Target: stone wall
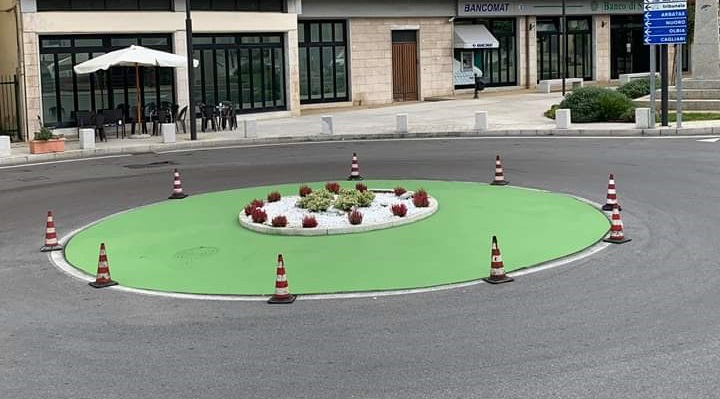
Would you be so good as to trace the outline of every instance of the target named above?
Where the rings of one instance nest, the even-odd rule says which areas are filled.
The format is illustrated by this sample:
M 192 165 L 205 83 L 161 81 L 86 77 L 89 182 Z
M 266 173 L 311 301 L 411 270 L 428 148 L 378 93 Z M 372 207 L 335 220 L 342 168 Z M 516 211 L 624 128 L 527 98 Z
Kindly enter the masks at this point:
M 353 103 L 357 105 L 366 105 L 390 103 L 393 101 L 392 85 L 392 30 L 418 30 L 418 57 L 419 95 L 420 99 L 433 96 L 453 95 L 452 55 L 452 23 L 445 17 L 440 18 L 354 18 L 350 20 L 350 70 Z

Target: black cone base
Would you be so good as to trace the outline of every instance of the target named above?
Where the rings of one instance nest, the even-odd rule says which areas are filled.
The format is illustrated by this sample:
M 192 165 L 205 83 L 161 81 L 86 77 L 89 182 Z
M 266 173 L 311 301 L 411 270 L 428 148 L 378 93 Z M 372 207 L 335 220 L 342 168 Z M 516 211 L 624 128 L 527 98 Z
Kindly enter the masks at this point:
M 349 176 L 347 180 L 350 181 L 356 181 L 363 180 L 363 177 L 359 176 Z
M 500 279 L 492 279 L 491 277 L 483 278 L 484 281 L 491 284 L 497 284 L 506 283 L 514 281 L 514 279 L 508 276 L 506 276 Z
M 89 285 L 95 288 L 102 288 L 116 285 L 119 284 L 115 281 L 111 280 L 109 281 L 104 283 L 90 282 Z
M 282 298 L 278 298 L 274 296 L 271 297 L 267 302 L 267 303 L 272 304 L 289 304 L 294 302 L 296 298 L 296 295 L 289 295 L 286 297 Z
M 494 181 L 490 183 L 490 185 L 503 186 L 508 185 L 509 183 L 509 181 L 505 180 L 501 181 Z
M 41 249 L 42 252 L 47 252 L 61 250 L 63 249 L 63 246 L 59 244 L 58 245 L 52 246 L 42 246 Z
M 167 197 L 169 198 L 167 199 L 183 199 L 189 196 L 188 195 L 188 194 L 183 193 L 179 194 L 174 193 L 170 195 L 172 196 Z
M 625 238 L 618 240 L 616 239 L 606 238 L 602 240 L 605 242 L 617 244 L 622 244 L 630 241 L 633 240 L 627 237 L 623 237 Z
M 606 204 L 602 206 L 602 210 L 605 211 L 611 211 L 613 210 L 615 205 Z M 618 206 L 618 210 L 620 211 L 622 210 L 621 206 Z

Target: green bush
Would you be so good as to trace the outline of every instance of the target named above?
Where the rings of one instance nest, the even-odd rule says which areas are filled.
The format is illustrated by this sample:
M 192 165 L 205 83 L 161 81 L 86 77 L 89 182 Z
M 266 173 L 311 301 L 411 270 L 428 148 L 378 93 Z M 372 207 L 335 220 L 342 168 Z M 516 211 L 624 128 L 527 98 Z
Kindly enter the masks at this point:
M 650 94 L 650 78 L 640 79 L 632 80 L 625 84 L 618 87 L 616 91 L 625 95 L 631 99 L 636 99 Z
M 35 132 L 34 135 L 34 140 L 39 140 L 46 141 L 54 138 L 54 136 L 52 132 L 49 128 L 45 127 L 42 127 L 39 132 Z
M 334 199 L 334 194 L 327 190 L 323 189 L 311 193 L 304 197 L 301 197 L 297 203 L 297 206 L 304 209 L 307 209 L 314 212 L 325 211 L 329 208 L 332 203 Z
M 368 190 L 362 191 L 347 189 L 341 189 L 340 193 L 335 202 L 334 207 L 342 210 L 347 211 L 355 207 L 366 207 L 370 206 L 375 197 L 374 193 Z
M 553 104 L 551 107 L 551 108 L 544 112 L 544 116 L 551 119 L 555 119 L 557 109 L 559 109 L 559 104 Z
M 631 100 L 625 95 L 614 90 L 598 87 L 584 87 L 573 90 L 560 104 L 557 108 L 570 109 L 572 122 L 580 123 L 613 121 L 624 120 L 631 120 L 632 114 L 635 106 Z

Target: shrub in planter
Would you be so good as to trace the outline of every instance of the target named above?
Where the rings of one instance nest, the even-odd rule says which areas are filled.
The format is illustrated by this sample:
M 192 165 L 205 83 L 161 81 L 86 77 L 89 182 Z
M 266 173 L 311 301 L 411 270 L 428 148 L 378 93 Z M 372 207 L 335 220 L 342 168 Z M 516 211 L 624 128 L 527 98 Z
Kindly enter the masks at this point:
M 29 146 L 31 154 L 37 154 L 57 152 L 64 152 L 65 142 L 64 136 L 53 134 L 51 130 L 46 127 L 42 127 L 39 131 L 34 133 L 34 139 L 29 141 Z
M 363 216 L 361 212 L 357 210 L 354 210 L 348 214 L 348 219 L 350 224 L 353 225 L 358 225 L 362 223 Z
M 399 187 L 395 187 L 394 190 L 393 190 L 396 196 L 400 196 L 407 192 L 407 191 L 405 188 L 398 186 Z
M 305 197 L 312 193 L 312 189 L 308 186 L 306 185 L 304 185 L 299 188 L 299 193 L 300 197 Z
M 360 191 L 356 190 L 342 189 L 339 195 L 335 200 L 334 207 L 341 210 L 348 211 L 355 207 L 367 207 L 371 205 L 375 197 L 374 193 L 370 191 Z
M 334 200 L 334 195 L 327 190 L 322 190 L 313 192 L 304 197 L 300 198 L 297 204 L 298 207 L 309 210 L 315 212 L 322 211 L 326 211 L 332 204 Z
M 260 208 L 264 206 L 264 202 L 261 200 L 257 199 L 253 199 L 250 204 L 252 206 L 258 208 Z
M 287 225 L 287 219 L 284 215 L 280 215 L 275 217 L 271 220 L 271 223 L 273 227 L 286 227 Z
M 367 186 L 362 183 L 357 183 L 355 187 L 356 190 L 362 192 L 367 191 Z
M 267 201 L 270 202 L 276 202 L 280 200 L 281 199 L 281 195 L 279 192 L 275 191 L 272 192 L 267 195 Z
M 620 119 L 621 115 L 629 113 L 634 107 L 632 101 L 623 94 L 611 89 L 596 87 L 584 87 L 573 90 L 559 105 L 558 108 L 566 109 L 570 109 L 571 113 L 571 120 L 578 123 L 611 121 Z
M 310 215 L 303 217 L 302 223 L 302 227 L 305 228 L 312 228 L 317 227 L 318 223 L 314 216 Z
M 393 215 L 401 217 L 404 217 L 407 213 L 407 207 L 403 204 L 393 204 L 391 208 Z
M 429 205 L 429 200 L 427 192 L 423 189 L 420 189 L 416 190 L 412 197 L 413 203 L 415 207 L 428 207 Z
M 255 223 L 264 223 L 267 219 L 267 215 L 265 211 L 263 209 L 259 208 L 254 208 L 251 214 L 252 221 Z
M 645 78 L 643 79 L 636 79 L 618 87 L 616 91 L 625 95 L 631 99 L 636 99 L 650 94 L 650 78 Z
M 335 194 L 338 194 L 340 191 L 340 185 L 336 182 L 328 182 L 327 184 L 326 182 L 325 188 L 326 190 Z

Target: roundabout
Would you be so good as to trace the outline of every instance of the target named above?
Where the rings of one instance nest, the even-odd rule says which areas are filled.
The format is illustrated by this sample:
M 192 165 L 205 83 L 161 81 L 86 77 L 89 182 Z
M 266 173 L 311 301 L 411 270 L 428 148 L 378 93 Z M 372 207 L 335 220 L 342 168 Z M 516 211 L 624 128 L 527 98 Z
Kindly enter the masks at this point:
M 489 275 L 490 239 L 495 234 L 502 249 L 506 272 L 516 271 L 580 252 L 602 239 L 608 231 L 609 223 L 606 216 L 588 204 L 570 196 L 542 191 L 512 187 L 499 187 L 476 183 L 421 180 L 365 180 L 368 187 L 406 187 L 410 190 L 424 188 L 438 203 L 437 212 L 424 219 L 400 226 L 340 235 L 300 236 L 270 235 L 249 230 L 238 224 L 238 213 L 249 202 L 276 190 L 285 197 L 297 193 L 298 184 L 263 186 L 193 195 L 181 201 L 166 201 L 130 210 L 104 219 L 80 231 L 67 242 L 64 256 L 71 265 L 91 276 L 96 272 L 98 246 L 102 242 L 106 243 L 112 276 L 121 286 L 163 292 L 217 295 L 267 295 L 272 293 L 275 276 L 275 258 L 279 252 L 284 256 L 290 289 L 293 294 L 322 294 L 398 290 L 431 287 L 477 280 Z M 321 188 L 324 182 L 308 183 L 313 189 Z M 343 182 L 342 187 L 352 188 L 355 183 Z

